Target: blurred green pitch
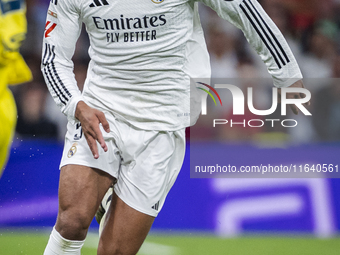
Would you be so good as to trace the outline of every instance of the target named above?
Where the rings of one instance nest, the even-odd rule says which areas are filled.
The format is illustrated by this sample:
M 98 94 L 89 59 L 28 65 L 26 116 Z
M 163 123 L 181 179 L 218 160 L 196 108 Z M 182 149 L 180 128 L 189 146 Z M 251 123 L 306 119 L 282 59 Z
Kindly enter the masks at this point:
M 336 255 L 340 254 L 340 238 L 324 239 L 318 239 L 310 237 L 286 237 L 282 236 L 270 237 L 256 237 L 252 236 L 239 238 L 223 239 L 209 235 L 205 236 L 187 235 L 172 235 L 171 236 L 150 234 L 142 247 L 138 255 L 231 255 L 321 255 Z M 48 239 L 48 234 L 40 232 L 12 232 L 6 231 L 4 232 L 0 230 L 0 255 L 32 255 L 43 254 L 44 248 Z M 90 233 L 82 250 L 82 255 L 95 255 L 98 241 L 98 237 L 96 233 Z

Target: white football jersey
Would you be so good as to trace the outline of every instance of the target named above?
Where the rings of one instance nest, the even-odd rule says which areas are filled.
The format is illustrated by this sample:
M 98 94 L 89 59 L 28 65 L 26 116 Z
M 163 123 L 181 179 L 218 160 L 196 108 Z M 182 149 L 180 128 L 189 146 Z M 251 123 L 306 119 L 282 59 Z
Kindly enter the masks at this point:
M 199 18 L 197 1 L 191 0 L 51 0 L 45 28 L 42 61 L 42 71 L 50 92 L 63 113 L 73 120 L 77 103 L 81 100 L 100 110 L 109 111 L 138 128 L 149 130 L 178 130 L 188 126 L 197 120 L 199 111 L 190 114 L 190 97 L 200 93 L 190 92 L 190 78 L 210 78 L 209 58 Z M 249 42 L 258 53 L 267 67 L 276 87 L 285 87 L 302 78 L 298 65 L 283 36 L 256 0 L 199 0 L 216 11 L 220 17 L 227 20 L 242 30 Z M 91 59 L 83 92 L 79 91 L 74 76 L 72 58 L 81 29 L 84 22 L 90 41 L 89 55 Z

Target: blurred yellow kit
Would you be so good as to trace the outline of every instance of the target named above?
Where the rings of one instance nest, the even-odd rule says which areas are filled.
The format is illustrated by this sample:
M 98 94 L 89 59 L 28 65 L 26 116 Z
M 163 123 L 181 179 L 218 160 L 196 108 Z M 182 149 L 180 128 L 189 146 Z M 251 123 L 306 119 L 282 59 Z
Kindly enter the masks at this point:
M 7 153 L 10 146 L 15 129 L 17 114 L 15 102 L 12 94 L 6 85 L 13 85 L 26 82 L 32 80 L 32 75 L 30 70 L 19 52 L 21 44 L 25 38 L 27 27 L 25 14 L 26 10 L 24 2 L 19 0 L 12 1 L 4 0 L 0 0 L 1 5 L 0 12 L 0 175 L 7 159 Z

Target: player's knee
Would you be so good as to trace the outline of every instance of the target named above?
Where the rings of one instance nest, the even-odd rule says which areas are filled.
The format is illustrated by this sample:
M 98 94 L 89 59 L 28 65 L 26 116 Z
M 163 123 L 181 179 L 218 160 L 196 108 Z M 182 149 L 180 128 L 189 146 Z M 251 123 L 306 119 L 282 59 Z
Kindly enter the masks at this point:
M 135 255 L 137 252 L 138 251 L 134 252 L 130 250 L 132 249 L 127 249 L 117 243 L 112 242 L 112 243 L 104 245 L 100 242 L 98 247 L 97 254 L 98 255 Z
M 124 254 L 120 248 L 119 250 L 119 247 L 114 246 L 110 245 L 112 246 L 106 246 L 100 245 L 98 246 L 97 255 L 122 255 Z
M 62 211 L 64 212 L 59 212 L 57 222 L 57 228 L 62 236 L 67 239 L 76 240 L 83 240 L 86 236 L 87 231 L 90 224 L 92 220 L 93 219 L 86 214 L 86 213 L 67 211 Z

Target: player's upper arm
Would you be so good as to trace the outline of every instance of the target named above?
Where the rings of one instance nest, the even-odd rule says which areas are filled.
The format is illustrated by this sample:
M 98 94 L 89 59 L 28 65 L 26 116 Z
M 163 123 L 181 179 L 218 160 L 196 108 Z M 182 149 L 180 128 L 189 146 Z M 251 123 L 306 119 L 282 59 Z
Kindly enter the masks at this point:
M 44 34 L 42 57 L 42 72 L 50 92 L 55 101 L 63 113 L 71 119 L 74 119 L 75 108 L 81 98 L 81 94 L 78 88 L 74 75 L 72 57 L 74 53 L 77 41 L 81 31 L 81 23 L 82 25 L 80 5 L 81 0 L 76 1 L 70 0 L 51 0 L 47 15 Z
M 302 75 L 295 59 L 285 39 L 277 27 L 265 12 L 259 3 L 255 0 L 199 0 L 216 11 L 220 17 L 228 21 L 243 31 L 244 34 L 250 44 L 254 48 L 268 68 L 268 72 L 272 75 L 274 81 L 274 85 L 278 87 L 285 87 L 289 86 L 298 80 L 302 79 Z
M 56 46 L 57 60 L 60 61 L 70 61 L 74 53 L 76 42 L 80 34 L 82 21 L 81 20 L 81 12 L 79 6 L 75 6 L 74 1 L 70 0 L 51 0 L 47 14 L 44 35 L 44 44 L 48 44 Z

